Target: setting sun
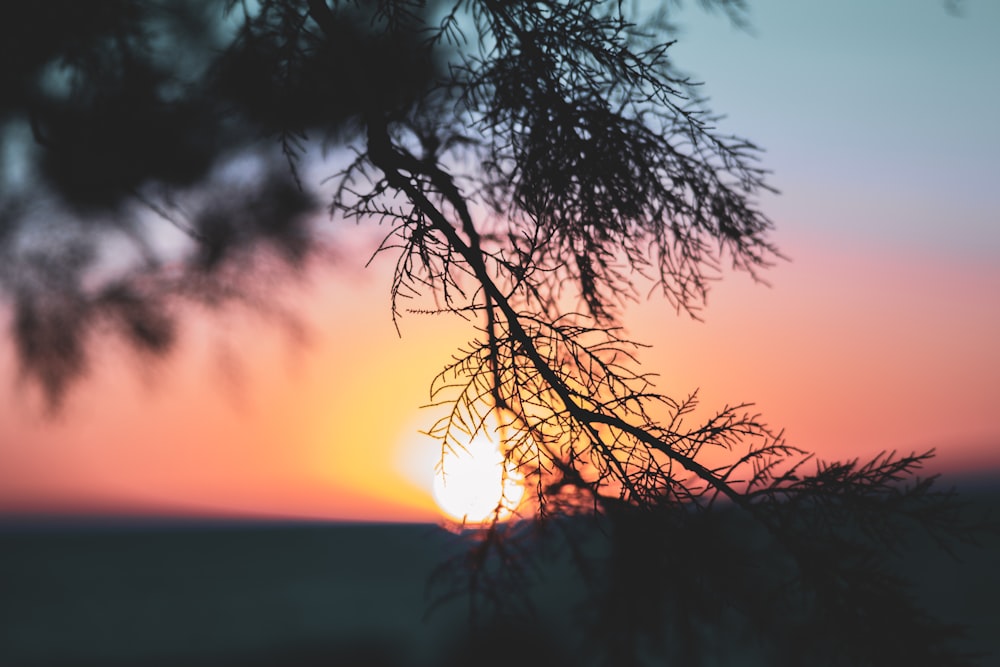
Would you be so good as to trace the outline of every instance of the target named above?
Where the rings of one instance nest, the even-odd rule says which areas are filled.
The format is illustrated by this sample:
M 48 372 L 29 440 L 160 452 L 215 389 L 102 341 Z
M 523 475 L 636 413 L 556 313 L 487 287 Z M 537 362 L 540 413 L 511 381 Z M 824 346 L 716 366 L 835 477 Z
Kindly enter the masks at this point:
M 445 453 L 441 468 L 436 471 L 433 487 L 434 497 L 442 512 L 452 519 L 467 524 L 479 524 L 489 522 L 495 517 L 500 521 L 509 519 L 524 495 L 523 477 L 511 462 L 505 462 L 499 446 L 484 435 L 479 435 L 474 438 L 465 449 Z

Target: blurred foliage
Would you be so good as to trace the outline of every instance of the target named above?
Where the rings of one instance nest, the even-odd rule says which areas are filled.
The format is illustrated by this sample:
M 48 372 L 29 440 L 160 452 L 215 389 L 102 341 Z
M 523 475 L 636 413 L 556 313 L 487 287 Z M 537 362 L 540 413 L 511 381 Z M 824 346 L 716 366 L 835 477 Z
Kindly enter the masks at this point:
M 876 456 L 867 461 L 815 462 L 745 405 L 726 406 L 705 420 L 696 417 L 696 395 L 682 400 L 660 394 L 638 360 L 639 346 L 621 333 L 620 308 L 643 288 L 656 287 L 675 311 L 695 316 L 726 265 L 756 278 L 781 257 L 757 198 L 771 189 L 753 142 L 717 131 L 716 118 L 670 53 L 676 2 L 646 8 L 623 2 L 269 0 L 213 2 L 61 1 L 0 7 L 0 138 L 4 157 L 0 203 L 0 290 L 12 306 L 12 332 L 23 371 L 57 407 L 70 383 L 86 373 L 91 339 L 110 330 L 150 356 L 169 352 L 176 337 L 172 307 L 182 299 L 214 307 L 237 300 L 258 304 L 273 289 L 274 265 L 292 273 L 303 269 L 324 243 L 313 222 L 323 198 L 334 218 L 384 224 L 382 252 L 394 255 L 393 308 L 448 313 L 477 322 L 474 337 L 432 383 L 432 398 L 443 416 L 430 431 L 443 453 L 461 449 L 494 419 L 504 432 L 504 453 L 533 492 L 522 522 L 485 525 L 433 581 L 442 601 L 458 595 L 522 625 L 531 605 L 520 593 L 538 574 L 537 557 L 562 544 L 587 588 L 581 622 L 596 645 L 591 653 L 616 666 L 670 658 L 684 665 L 709 664 L 719 636 L 752 636 L 773 665 L 971 665 L 953 643 L 954 629 L 929 617 L 909 596 L 886 556 L 922 531 L 944 546 L 975 538 L 982 524 L 964 513 L 958 499 L 919 474 L 931 453 Z M 305 176 L 330 149 L 354 156 L 321 197 Z M 702 0 L 740 24 L 748 13 L 743 0 Z M 456 665 L 482 649 L 455 649 Z
M 368 4 L 348 6 L 333 20 L 342 40 L 325 40 L 297 3 L 155 2 L 108 0 L 90 3 L 56 0 L 22 5 L 6 3 L 0 9 L 0 144 L 3 154 L 0 194 L 0 297 L 13 308 L 12 333 L 24 378 L 39 385 L 52 408 L 58 408 L 68 387 L 86 373 L 95 330 L 109 327 L 136 350 L 156 357 L 170 351 L 176 339 L 176 301 L 193 299 L 211 307 L 235 300 L 260 302 L 260 262 L 299 270 L 324 242 L 314 230 L 320 200 L 300 179 L 297 166 L 309 142 L 341 140 L 357 131 L 357 117 L 364 109 L 405 107 L 426 88 L 436 69 L 413 24 L 420 16 L 394 19 L 391 26 L 375 22 Z

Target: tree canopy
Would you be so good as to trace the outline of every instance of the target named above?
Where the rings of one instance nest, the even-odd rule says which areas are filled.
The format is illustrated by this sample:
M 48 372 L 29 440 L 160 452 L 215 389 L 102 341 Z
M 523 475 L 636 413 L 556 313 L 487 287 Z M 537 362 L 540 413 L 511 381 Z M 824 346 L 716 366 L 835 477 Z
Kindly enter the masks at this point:
M 12 332 L 23 371 L 56 404 L 87 368 L 88 341 L 109 326 L 145 353 L 166 354 L 175 338 L 171 304 L 189 298 L 209 305 L 261 296 L 261 272 L 302 268 L 324 245 L 311 222 L 323 205 L 335 219 L 382 224 L 386 234 L 379 251 L 396 257 L 391 292 L 396 317 L 409 310 L 454 314 L 468 319 L 474 335 L 433 382 L 432 393 L 444 416 L 431 431 L 443 451 L 459 450 L 492 422 L 504 431 L 504 454 L 534 493 L 521 512 L 534 520 L 486 527 L 440 589 L 504 602 L 521 587 L 540 535 L 563 535 L 595 592 L 595 623 L 619 664 L 674 627 L 666 654 L 697 656 L 707 640 L 698 628 L 742 628 L 763 637 L 769 655 L 788 664 L 968 664 L 948 643 L 953 631 L 925 615 L 890 572 L 884 553 L 919 528 L 943 544 L 971 536 L 955 497 L 917 475 L 930 454 L 878 455 L 867 461 L 819 462 L 785 440 L 746 405 L 729 406 L 692 425 L 696 398 L 660 394 L 620 328 L 621 306 L 654 286 L 677 313 L 695 317 L 724 266 L 758 276 L 781 256 L 757 197 L 770 189 L 753 142 L 717 131 L 707 104 L 671 56 L 672 3 L 645 12 L 631 3 L 572 0 L 562 2 L 267 0 L 256 2 L 65 1 L 1 8 L 3 188 L 0 198 L 0 290 L 12 305 Z M 324 150 L 353 156 L 321 186 L 308 180 Z M 705 0 L 703 5 L 746 19 L 741 0 Z M 608 534 L 607 547 L 588 554 L 581 532 Z

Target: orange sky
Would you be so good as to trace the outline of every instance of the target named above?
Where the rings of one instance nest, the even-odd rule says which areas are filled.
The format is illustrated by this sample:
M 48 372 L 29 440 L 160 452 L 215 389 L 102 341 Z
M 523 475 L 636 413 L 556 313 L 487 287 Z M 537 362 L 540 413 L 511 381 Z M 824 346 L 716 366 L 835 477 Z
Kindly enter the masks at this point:
M 427 401 L 429 381 L 468 334 L 464 323 L 438 318 L 408 315 L 399 339 L 389 319 L 386 262 L 361 272 L 361 254 L 351 254 L 339 270 L 303 293 L 296 305 L 309 332 L 307 344 L 297 344 L 278 326 L 265 324 L 249 315 L 187 323 L 184 345 L 164 366 L 138 372 L 127 354 L 104 354 L 92 378 L 79 387 L 56 422 L 46 421 L 33 401 L 10 386 L 12 360 L 6 349 L 0 365 L 4 380 L 0 434 L 0 512 L 75 512 L 277 516 L 378 520 L 433 519 L 436 515 L 430 493 L 435 445 L 415 432 L 433 422 L 432 414 L 417 408 Z M 988 263 L 947 261 L 873 247 L 845 247 L 832 238 L 806 238 L 784 244 L 793 261 L 770 271 L 771 288 L 755 285 L 740 274 L 716 285 L 702 324 L 678 317 L 658 298 L 629 311 L 626 322 L 635 339 L 655 345 L 641 357 L 667 393 L 680 396 L 700 387 L 706 410 L 741 401 L 754 401 L 771 426 L 784 427 L 790 442 L 829 458 L 871 455 L 883 449 L 913 450 L 937 446 L 942 470 L 1000 471 L 1000 308 L 996 308 L 1000 269 Z
M 94 375 L 77 389 L 55 423 L 46 421 L 33 400 L 12 390 L 3 394 L 4 417 L 0 422 L 0 511 L 86 509 L 118 511 L 283 515 L 346 518 L 408 519 L 434 516 L 428 487 L 419 489 L 399 472 L 405 465 L 399 451 L 417 439 L 418 406 L 426 402 L 428 381 L 459 339 L 432 320 L 410 328 L 404 341 L 398 338 L 389 317 L 387 288 L 376 275 L 344 270 L 327 287 L 306 289 L 292 305 L 306 328 L 306 342 L 298 342 L 280 326 L 247 313 L 183 322 L 184 345 L 165 364 L 137 371 L 128 352 L 105 354 Z M 10 354 L 1 363 L 5 381 L 13 376 Z
M 711 107 L 728 115 L 720 124 L 767 147 L 763 160 L 782 196 L 765 198 L 762 207 L 776 221 L 775 241 L 794 260 L 769 272 L 770 290 L 733 275 L 714 288 L 703 324 L 676 317 L 662 299 L 643 304 L 626 313 L 625 323 L 636 340 L 655 345 L 641 356 L 665 393 L 682 396 L 700 386 L 704 409 L 750 400 L 792 443 L 831 459 L 938 447 L 940 470 L 1000 474 L 1000 191 L 994 183 L 1000 143 L 1000 93 L 993 83 L 1000 56 L 997 3 L 969 3 L 965 18 L 950 17 L 939 2 L 922 5 L 896 0 L 877 3 L 754 3 L 750 31 L 739 31 L 713 13 L 691 12 L 673 54 L 705 84 Z M 407 317 L 398 339 L 389 316 L 387 261 L 361 272 L 366 253 L 351 250 L 338 270 L 296 299 L 311 336 L 304 346 L 250 316 L 188 321 L 182 349 L 162 367 L 136 373 L 128 354 L 106 353 L 55 424 L 44 420 L 36 402 L 18 393 L 10 350 L 0 342 L 0 512 L 44 510 L 237 514 L 399 520 L 435 517 L 430 492 L 435 445 L 415 433 L 435 420 L 421 411 L 431 378 L 469 334 L 463 326 L 439 318 Z

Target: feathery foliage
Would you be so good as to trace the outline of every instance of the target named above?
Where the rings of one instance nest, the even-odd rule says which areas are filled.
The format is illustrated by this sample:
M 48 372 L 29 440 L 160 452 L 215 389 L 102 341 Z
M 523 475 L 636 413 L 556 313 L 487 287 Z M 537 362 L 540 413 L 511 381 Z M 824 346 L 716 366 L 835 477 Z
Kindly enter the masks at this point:
M 166 304 L 179 296 L 214 303 L 245 297 L 248 276 L 259 275 L 262 247 L 287 266 L 301 266 L 318 245 L 306 221 L 319 200 L 304 177 L 312 146 L 329 145 L 352 148 L 355 159 L 332 179 L 331 214 L 387 227 L 380 252 L 396 256 L 392 309 L 455 313 L 475 323 L 475 335 L 433 382 L 431 394 L 445 415 L 430 431 L 444 451 L 461 449 L 494 419 L 505 432 L 504 453 L 533 492 L 521 511 L 531 521 L 489 524 L 437 581 L 442 596 L 460 594 L 478 602 L 517 603 L 544 544 L 563 543 L 592 590 L 585 617 L 608 660 L 620 665 L 659 654 L 693 665 L 708 657 L 718 631 L 753 637 L 771 664 L 970 664 L 948 644 L 954 632 L 926 617 L 892 573 L 887 556 L 921 529 L 945 546 L 974 535 L 956 498 L 918 475 L 930 452 L 841 463 L 813 461 L 744 405 L 729 406 L 698 423 L 695 395 L 681 400 L 660 394 L 637 358 L 641 347 L 620 332 L 621 305 L 654 285 L 676 312 L 695 316 L 725 266 L 755 277 L 781 257 L 756 198 L 770 189 L 754 143 L 718 132 L 705 102 L 670 57 L 671 5 L 644 19 L 622 1 L 386 0 L 371 3 L 318 0 L 159 4 L 120 1 L 99 3 L 54 2 L 22 22 L 0 21 L 5 53 L 19 65 L 3 72 L 6 95 L 0 114 L 40 186 L 15 178 L 0 202 L 0 285 L 14 303 L 14 333 L 23 367 L 55 401 L 85 368 L 87 331 L 110 320 L 141 350 L 166 351 L 174 335 Z M 85 288 L 101 234 L 131 238 L 138 259 L 112 282 Z M 190 245 L 171 263 L 148 240 L 163 221 L 182 231 Z M 243 160 L 256 177 L 216 198 L 228 166 Z M 740 0 L 703 1 L 743 21 L 747 10 Z M 63 223 L 58 244 L 37 221 L 54 213 Z M 39 187 L 58 198 L 45 209 L 27 205 Z

